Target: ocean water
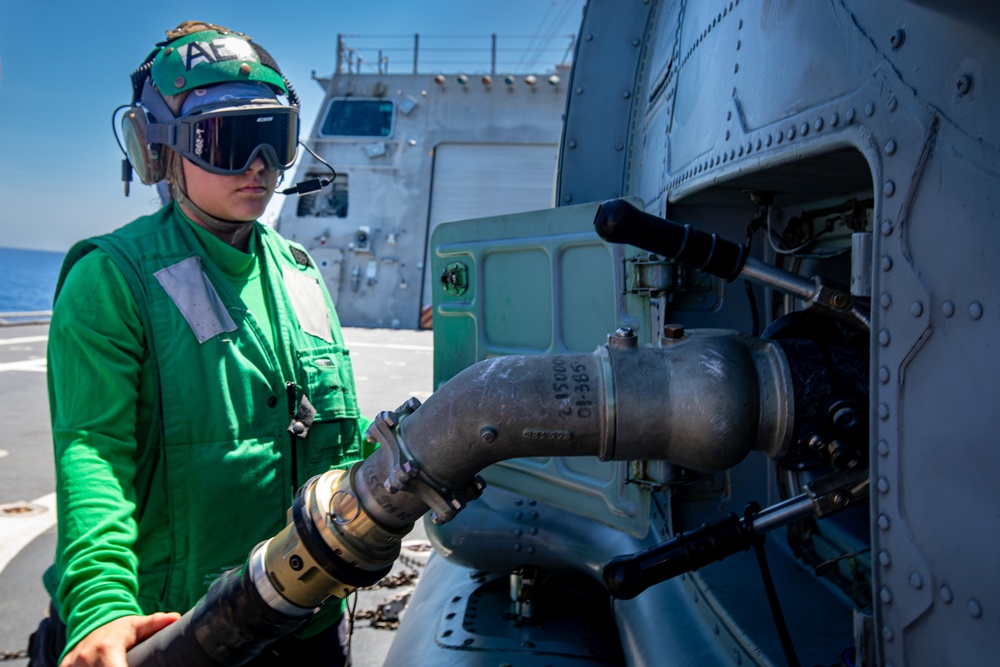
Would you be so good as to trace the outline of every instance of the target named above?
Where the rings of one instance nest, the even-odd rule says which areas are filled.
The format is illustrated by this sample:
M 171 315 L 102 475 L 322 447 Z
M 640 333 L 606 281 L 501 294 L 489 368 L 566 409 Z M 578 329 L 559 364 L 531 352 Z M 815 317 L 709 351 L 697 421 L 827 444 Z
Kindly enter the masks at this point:
M 55 287 L 58 279 L 59 271 L 66 253 L 36 250 L 0 248 L 0 313 L 51 310 Z

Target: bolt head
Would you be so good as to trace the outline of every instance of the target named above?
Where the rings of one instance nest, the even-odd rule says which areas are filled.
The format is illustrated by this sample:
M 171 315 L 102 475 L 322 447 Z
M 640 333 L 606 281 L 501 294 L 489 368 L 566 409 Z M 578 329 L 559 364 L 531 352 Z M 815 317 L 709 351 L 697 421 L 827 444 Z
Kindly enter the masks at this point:
M 664 325 L 663 334 L 665 338 L 672 339 L 679 339 L 684 337 L 685 333 L 684 325 L 675 323 L 673 324 L 668 324 Z
M 831 305 L 835 308 L 840 309 L 844 309 L 850 306 L 852 300 L 849 294 L 842 292 L 838 292 L 831 297 Z

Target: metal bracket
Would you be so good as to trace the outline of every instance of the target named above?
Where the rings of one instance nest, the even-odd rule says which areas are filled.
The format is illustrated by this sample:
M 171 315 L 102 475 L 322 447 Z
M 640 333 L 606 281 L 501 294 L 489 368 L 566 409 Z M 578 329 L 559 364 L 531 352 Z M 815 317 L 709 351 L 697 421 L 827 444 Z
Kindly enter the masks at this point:
M 464 488 L 450 489 L 436 480 L 422 468 L 419 462 L 412 458 L 399 437 L 398 427 L 402 420 L 420 406 L 420 400 L 412 397 L 394 411 L 386 411 L 379 413 L 365 434 L 370 441 L 376 441 L 392 454 L 393 468 L 383 484 L 392 495 L 401 491 L 416 494 L 432 511 L 431 518 L 434 523 L 440 525 L 452 520 L 469 502 L 480 497 L 486 485 L 482 478 L 477 475 Z

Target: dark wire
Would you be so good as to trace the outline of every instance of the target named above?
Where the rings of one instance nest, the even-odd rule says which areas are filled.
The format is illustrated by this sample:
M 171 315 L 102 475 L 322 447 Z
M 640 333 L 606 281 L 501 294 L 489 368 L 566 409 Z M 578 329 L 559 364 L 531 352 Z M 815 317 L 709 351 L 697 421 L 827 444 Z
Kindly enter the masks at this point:
M 336 172 L 332 166 L 304 143 L 300 141 L 299 144 L 317 160 L 328 168 L 332 175 L 329 179 L 312 178 L 280 191 L 279 194 L 287 195 L 296 194 L 300 196 L 316 192 L 329 185 L 336 179 Z
M 752 336 L 757 337 L 760 332 L 760 318 L 756 296 L 753 290 L 753 286 L 749 280 L 744 280 L 744 286 L 751 313 L 752 323 Z M 745 253 L 748 258 L 751 254 L 752 240 L 753 236 L 757 229 L 761 227 L 760 212 L 757 217 L 751 221 L 747 228 L 747 235 L 745 243 Z
M 355 590 L 348 599 L 348 603 L 345 606 L 348 614 L 347 641 L 345 660 L 345 664 L 351 665 L 351 654 L 356 610 L 358 602 L 358 592 Z
M 113 133 L 117 143 L 121 151 L 126 158 L 128 158 L 126 150 L 119 137 L 116 122 L 116 115 L 122 110 L 128 108 L 133 105 L 128 104 L 124 104 L 115 108 L 112 114 L 112 120 L 111 118 Z
M 768 601 L 782 648 L 789 667 L 800 667 L 800 663 L 797 657 L 785 619 L 782 612 L 773 580 L 768 564 L 764 547 L 765 535 L 754 532 L 753 527 L 753 517 L 760 509 L 760 505 L 755 502 L 747 503 L 744 513 L 744 525 L 751 531 L 752 543 L 757 559 Z
M 336 174 L 335 169 L 315 152 L 306 144 L 302 142 L 299 142 L 302 147 L 308 152 L 318 161 L 327 167 L 331 171 L 332 177 L 329 182 L 333 182 L 336 178 Z

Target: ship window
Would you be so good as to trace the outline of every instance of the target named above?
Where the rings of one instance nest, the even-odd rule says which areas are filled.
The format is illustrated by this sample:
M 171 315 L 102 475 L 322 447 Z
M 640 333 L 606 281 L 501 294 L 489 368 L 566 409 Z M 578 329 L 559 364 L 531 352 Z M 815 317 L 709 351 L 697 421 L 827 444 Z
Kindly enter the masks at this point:
M 344 218 L 348 215 L 348 175 L 344 173 L 337 173 L 336 178 L 332 184 L 319 192 L 299 198 L 296 211 L 297 216 L 333 217 Z M 327 178 L 330 174 L 316 173 L 307 174 L 306 180 L 314 178 Z
M 389 137 L 392 131 L 394 103 L 390 100 L 378 99 L 334 98 L 329 105 L 320 132 L 323 136 L 346 137 Z

